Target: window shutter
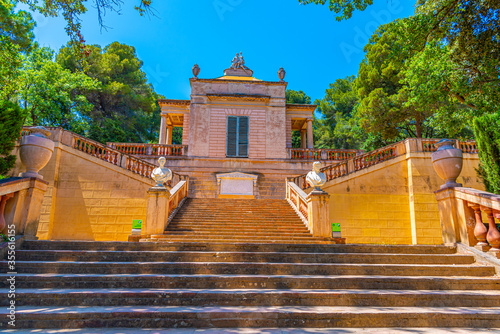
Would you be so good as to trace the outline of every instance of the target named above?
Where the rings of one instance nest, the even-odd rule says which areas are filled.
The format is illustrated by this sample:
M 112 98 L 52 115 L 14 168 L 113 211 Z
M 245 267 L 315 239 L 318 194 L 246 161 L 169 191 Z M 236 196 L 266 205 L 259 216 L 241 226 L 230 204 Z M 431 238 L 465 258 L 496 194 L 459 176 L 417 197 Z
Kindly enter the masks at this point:
M 238 149 L 238 156 L 241 157 L 248 157 L 248 138 L 249 118 L 247 117 L 239 117 L 239 122 Z
M 227 121 L 227 150 L 226 155 L 232 157 L 237 156 L 237 132 L 238 128 L 237 125 L 238 121 L 237 117 L 228 116 Z

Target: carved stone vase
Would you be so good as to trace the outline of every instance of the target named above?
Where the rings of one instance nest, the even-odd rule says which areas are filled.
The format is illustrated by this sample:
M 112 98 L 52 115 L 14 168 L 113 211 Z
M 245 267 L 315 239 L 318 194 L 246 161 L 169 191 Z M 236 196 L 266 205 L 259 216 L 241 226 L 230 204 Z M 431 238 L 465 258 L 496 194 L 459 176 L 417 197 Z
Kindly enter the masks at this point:
M 463 164 L 463 155 L 461 150 L 453 147 L 454 140 L 443 139 L 434 145 L 438 147 L 438 150 L 431 155 L 433 166 L 436 172 L 445 182 L 445 184 L 441 186 L 441 189 L 451 187 L 461 187 L 462 184 L 455 182 L 461 172 Z
M 31 134 L 27 136 L 22 136 L 20 144 L 20 155 L 21 161 L 26 168 L 25 172 L 18 174 L 22 177 L 35 177 L 43 180 L 43 176 L 37 173 L 46 165 L 50 159 L 54 150 L 54 142 L 47 137 L 52 133 L 43 127 L 30 127 Z

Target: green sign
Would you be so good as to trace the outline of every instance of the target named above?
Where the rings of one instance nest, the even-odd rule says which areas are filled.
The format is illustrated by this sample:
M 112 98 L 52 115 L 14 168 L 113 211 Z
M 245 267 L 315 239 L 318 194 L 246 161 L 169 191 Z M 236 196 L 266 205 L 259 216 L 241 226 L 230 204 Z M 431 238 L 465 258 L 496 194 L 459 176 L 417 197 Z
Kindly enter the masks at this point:
M 332 223 L 332 232 L 341 232 L 340 225 L 340 223 Z
M 136 219 L 134 219 L 133 221 L 133 225 L 132 228 L 135 229 L 141 229 L 142 225 L 142 220 Z

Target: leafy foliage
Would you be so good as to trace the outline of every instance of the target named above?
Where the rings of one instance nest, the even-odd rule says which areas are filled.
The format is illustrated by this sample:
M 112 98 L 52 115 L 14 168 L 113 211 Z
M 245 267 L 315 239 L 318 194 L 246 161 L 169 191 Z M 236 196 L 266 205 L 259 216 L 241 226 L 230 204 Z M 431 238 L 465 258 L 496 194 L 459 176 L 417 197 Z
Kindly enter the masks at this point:
M 66 31 L 72 40 L 73 44 L 84 42 L 83 38 L 80 32 L 81 28 L 81 23 L 80 16 L 87 12 L 89 4 L 87 0 L 53 0 L 49 1 L 39 0 L 19 0 L 19 2 L 29 5 L 30 9 L 38 12 L 48 17 L 55 17 L 62 15 L 67 23 Z M 101 28 L 107 28 L 104 24 L 104 17 L 107 11 L 115 12 L 119 12 L 123 1 L 121 0 L 92 0 L 90 5 L 97 9 L 98 21 Z M 151 0 L 137 0 L 137 5 L 134 6 L 141 16 L 147 13 L 151 13 Z
M 353 12 L 357 10 L 361 11 L 365 10 L 368 6 L 373 4 L 373 0 L 328 0 L 330 10 L 335 12 L 337 14 L 341 14 L 336 17 L 337 22 L 342 20 L 351 18 Z M 311 3 L 324 5 L 328 1 L 324 0 L 299 0 L 300 3 L 305 4 L 309 4 Z
M 99 89 L 99 83 L 81 72 L 71 72 L 52 60 L 54 56 L 53 51 L 47 48 L 37 48 L 26 58 L 21 75 L 21 84 L 18 91 L 18 98 L 27 115 L 26 125 L 59 126 L 78 133 L 82 133 L 89 128 L 85 116 L 93 107 L 87 100 L 82 91 L 88 90 Z
M 2 87 L 0 94 L 0 99 L 9 99 L 13 96 L 18 85 L 18 79 L 20 74 L 20 70 L 22 66 L 22 56 L 32 49 L 32 41 L 34 36 L 32 30 L 35 24 L 29 13 L 22 11 L 14 12 L 15 2 L 6 0 L 0 0 L 0 87 Z
M 23 118 L 22 111 L 20 107 L 14 103 L 4 100 L 0 100 L 0 176 L 4 176 L 14 165 L 16 158 L 15 156 L 10 154 L 14 148 L 14 144 L 17 139 L 22 128 Z
M 159 97 L 153 90 L 152 86 L 148 84 L 146 75 L 141 68 L 143 64 L 138 58 L 135 49 L 127 45 L 114 42 L 103 49 L 97 45 L 88 46 L 90 52 L 88 57 L 81 59 L 76 56 L 75 49 L 70 46 L 62 48 L 57 56 L 57 63 L 73 73 L 82 72 L 98 82 L 100 86 L 93 89 L 81 89 L 80 93 L 84 95 L 91 105 L 90 110 L 84 113 L 86 121 L 91 125 L 87 135 L 91 138 L 104 143 L 109 141 L 120 142 L 144 142 L 155 141 L 158 136 L 157 132 L 159 128 L 160 116 L 160 109 L 156 102 Z
M 494 113 L 490 114 L 486 114 L 474 120 L 474 131 L 479 150 L 480 165 L 478 172 L 482 179 L 487 191 L 500 194 L 500 136 L 498 132 L 500 125 L 500 113 Z

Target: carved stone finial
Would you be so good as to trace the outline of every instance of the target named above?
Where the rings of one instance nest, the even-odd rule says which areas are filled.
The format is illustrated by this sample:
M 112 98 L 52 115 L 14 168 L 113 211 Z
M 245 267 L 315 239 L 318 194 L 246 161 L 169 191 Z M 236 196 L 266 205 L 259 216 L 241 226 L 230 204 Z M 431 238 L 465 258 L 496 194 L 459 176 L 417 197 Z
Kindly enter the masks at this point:
M 198 64 L 196 64 L 192 67 L 192 71 L 195 78 L 197 78 L 199 73 L 200 73 L 200 66 L 199 68 Z
M 317 161 L 313 163 L 313 170 L 308 173 L 306 177 L 306 179 L 307 183 L 315 188 L 313 191 L 316 191 L 323 192 L 321 188 L 326 182 L 326 175 L 320 171 L 321 167 L 321 162 Z
M 172 173 L 169 168 L 164 167 L 166 161 L 166 157 L 161 157 L 158 159 L 159 165 L 160 166 L 156 168 L 152 171 L 151 178 L 155 180 L 157 184 L 156 183 L 155 188 L 165 188 L 163 184 L 168 181 L 172 179 Z
M 280 79 L 280 82 L 283 82 L 284 80 L 285 75 L 286 73 L 284 69 L 282 68 L 284 67 L 281 67 L 278 72 L 278 75 Z

